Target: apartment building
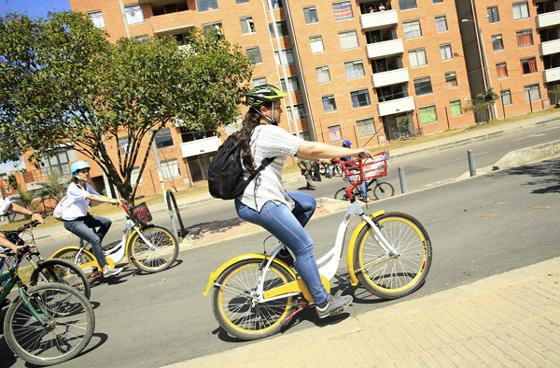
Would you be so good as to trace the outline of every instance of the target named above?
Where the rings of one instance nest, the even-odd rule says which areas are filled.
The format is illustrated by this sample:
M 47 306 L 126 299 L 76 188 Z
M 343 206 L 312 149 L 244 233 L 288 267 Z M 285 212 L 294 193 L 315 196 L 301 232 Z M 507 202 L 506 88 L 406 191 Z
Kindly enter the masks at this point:
M 72 10 L 86 12 L 96 26 L 105 30 L 113 42 L 122 37 L 141 39 L 170 35 L 185 44 L 188 34 L 195 28 L 220 32 L 229 42 L 240 45 L 254 64 L 252 85 L 267 83 L 279 85 L 290 94 L 285 102 L 286 110 L 281 125 L 294 134 L 299 134 L 305 138 L 336 144 L 347 138 L 359 146 L 383 145 L 388 141 L 419 134 L 425 134 L 473 125 L 476 118 L 467 108 L 475 95 L 492 87 L 501 97 L 491 112 L 498 119 L 550 107 L 549 92 L 560 83 L 559 1 L 540 1 L 470 0 L 345 0 L 322 1 L 266 0 L 70 0 Z M 221 141 L 214 132 L 190 132 L 170 126 L 158 136 L 159 152 L 167 173 L 162 176 L 165 187 L 183 188 L 206 178 L 206 169 Z M 154 163 L 150 159 L 137 193 L 148 194 L 160 191 L 159 178 Z M 226 133 L 234 130 L 233 125 L 226 127 Z M 100 173 L 95 181 L 102 186 Z

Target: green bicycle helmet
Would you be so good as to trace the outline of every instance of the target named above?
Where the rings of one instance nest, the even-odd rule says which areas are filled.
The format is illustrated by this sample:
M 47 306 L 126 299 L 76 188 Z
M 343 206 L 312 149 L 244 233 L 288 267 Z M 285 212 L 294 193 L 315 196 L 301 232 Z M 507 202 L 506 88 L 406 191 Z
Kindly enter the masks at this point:
M 246 104 L 251 107 L 258 109 L 266 102 L 273 102 L 287 96 L 287 93 L 272 85 L 268 84 L 264 84 L 259 86 L 255 87 L 244 94 L 246 98 Z

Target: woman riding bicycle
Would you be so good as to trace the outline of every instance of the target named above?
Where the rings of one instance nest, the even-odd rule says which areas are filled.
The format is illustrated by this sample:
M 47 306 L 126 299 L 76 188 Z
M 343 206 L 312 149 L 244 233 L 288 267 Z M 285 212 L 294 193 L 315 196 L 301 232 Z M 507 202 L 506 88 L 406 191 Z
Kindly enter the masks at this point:
M 117 205 L 120 203 L 117 199 L 108 198 L 99 194 L 88 182 L 90 179 L 89 175 L 91 167 L 87 161 L 80 160 L 75 162 L 71 166 L 72 180 L 67 190 L 66 198 L 69 204 L 64 210 L 62 217 L 65 229 L 91 244 L 91 249 L 99 265 L 102 269 L 104 277 L 114 276 L 121 272 L 122 269 L 111 268 L 107 263 L 102 246 L 102 241 L 111 226 L 111 220 L 107 218 L 99 216 L 94 216 L 88 213 L 90 201 L 109 203 Z
M 241 130 L 232 136 L 241 142 L 243 164 L 247 177 L 258 167 L 265 158 L 274 158 L 271 164 L 265 167 L 256 178 L 249 183 L 243 194 L 235 200 L 236 211 L 240 218 L 263 227 L 277 238 L 295 254 L 296 258 L 295 266 L 300 276 L 306 284 L 314 299 L 318 316 L 323 319 L 336 311 L 341 310 L 352 302 L 352 296 L 329 296 L 321 282 L 313 250 L 313 242 L 304 228 L 317 207 L 314 197 L 303 193 L 286 191 L 282 184 L 282 168 L 287 156 L 296 156 L 300 159 L 315 160 L 322 158 L 336 158 L 363 153 L 370 155 L 366 149 L 351 150 L 337 146 L 316 142 L 310 142 L 294 136 L 278 126 L 282 112 L 281 99 L 288 94 L 271 85 L 261 85 L 250 90 L 245 96 L 249 109 L 243 121 Z

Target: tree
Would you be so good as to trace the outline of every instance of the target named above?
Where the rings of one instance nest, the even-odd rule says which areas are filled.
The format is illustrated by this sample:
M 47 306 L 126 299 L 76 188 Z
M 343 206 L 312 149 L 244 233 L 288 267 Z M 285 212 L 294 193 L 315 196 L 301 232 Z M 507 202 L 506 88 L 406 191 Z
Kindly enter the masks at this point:
M 48 176 L 46 181 L 37 182 L 38 186 L 42 191 L 42 197 L 50 197 L 59 201 L 65 196 L 67 186 L 57 173 L 57 171 L 51 171 Z
M 476 95 L 474 101 L 471 101 L 471 106 L 467 107 L 468 110 L 472 110 L 476 114 L 483 113 L 483 120 L 487 122 L 490 116 L 493 116 L 493 107 L 495 103 L 498 99 L 498 95 L 494 92 L 492 88 L 489 89 Z
M 553 89 L 549 90 L 549 96 L 551 100 L 551 102 L 555 104 L 556 107 L 560 107 L 560 85 L 557 84 Z
M 52 13 L 47 20 L 33 21 L 23 15 L 12 14 L 0 19 L 0 134 L 6 133 L 8 145 L 0 144 L 0 159 L 13 158 L 14 151 L 33 150 L 38 158 L 61 144 L 72 142 L 73 148 L 97 163 L 123 198 L 133 201 L 137 183 L 131 183 L 133 169 L 138 166 L 140 179 L 150 153 L 151 145 L 158 131 L 174 122 L 181 124 L 191 131 L 216 129 L 221 125 L 235 120 L 243 90 L 251 75 L 251 64 L 239 48 L 231 45 L 222 37 L 206 37 L 194 30 L 186 47 L 179 48 L 175 40 L 168 37 L 139 41 L 123 39 L 114 44 L 109 43 L 104 32 L 94 27 L 89 18 L 79 12 Z M 109 153 L 116 152 L 116 158 Z

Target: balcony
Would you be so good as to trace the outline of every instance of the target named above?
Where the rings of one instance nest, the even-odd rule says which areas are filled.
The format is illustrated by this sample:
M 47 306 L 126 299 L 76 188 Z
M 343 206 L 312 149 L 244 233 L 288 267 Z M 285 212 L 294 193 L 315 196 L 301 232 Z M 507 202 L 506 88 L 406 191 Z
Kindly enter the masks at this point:
M 160 35 L 180 33 L 194 27 L 194 24 L 189 21 L 192 19 L 193 10 L 187 10 L 178 12 L 155 16 L 149 17 L 154 33 Z
M 402 54 L 404 51 L 403 43 L 401 39 L 395 39 L 391 40 L 373 43 L 367 44 L 366 48 L 367 54 L 369 59 L 381 58 L 393 55 Z
M 378 106 L 379 116 L 385 116 L 389 115 L 396 114 L 408 111 L 415 111 L 415 106 L 414 102 L 413 97 L 409 96 L 408 97 L 400 98 L 379 103 Z
M 554 82 L 556 81 L 560 81 L 560 67 L 556 67 L 554 68 L 546 69 L 543 73 L 543 77 L 546 83 Z
M 409 81 L 409 74 L 407 68 L 397 69 L 378 73 L 374 73 L 372 77 L 372 82 L 374 87 L 377 88 L 394 84 L 405 83 Z
M 560 10 L 549 12 L 548 12 L 537 15 L 537 23 L 536 21 L 537 28 L 545 28 L 560 25 Z
M 214 137 L 205 138 L 183 143 L 180 146 L 181 151 L 184 158 L 217 151 L 222 142 L 217 136 L 212 136 Z
M 553 40 L 542 42 L 541 45 L 541 52 L 543 56 L 559 53 L 560 53 L 560 39 L 555 39 L 557 40 Z
M 362 14 L 360 17 L 360 22 L 363 30 L 366 31 L 374 30 L 388 27 L 398 25 L 398 16 L 396 10 L 388 10 L 386 11 L 371 13 Z

